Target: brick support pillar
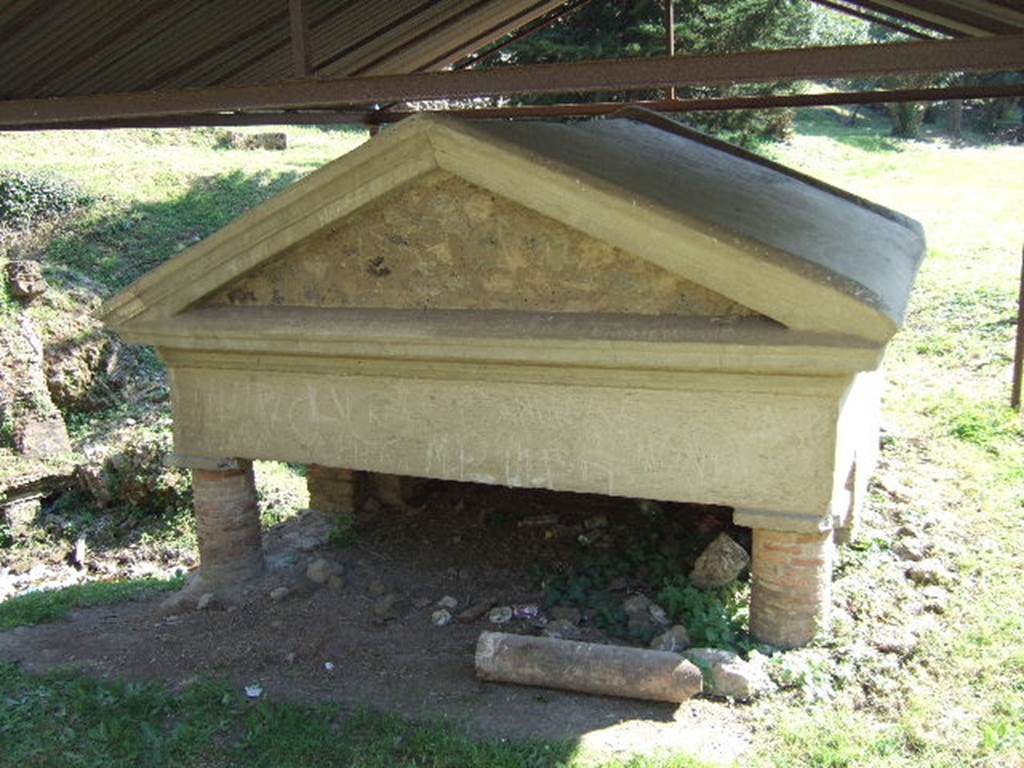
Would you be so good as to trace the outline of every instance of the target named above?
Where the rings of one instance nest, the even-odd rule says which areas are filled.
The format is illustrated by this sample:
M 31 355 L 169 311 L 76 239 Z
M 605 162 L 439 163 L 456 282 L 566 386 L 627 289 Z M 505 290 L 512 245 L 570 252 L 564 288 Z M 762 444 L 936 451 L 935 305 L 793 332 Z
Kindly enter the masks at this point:
M 238 460 L 235 468 L 224 470 L 193 468 L 193 494 L 200 554 L 200 571 L 204 585 L 212 590 L 224 589 L 233 590 L 243 587 L 246 580 L 260 574 L 263 566 L 260 526 L 254 477 L 251 461 Z
M 830 604 L 832 560 L 832 532 L 797 533 L 755 528 L 753 532 L 752 583 L 750 614 L 751 633 L 759 641 L 781 648 L 797 647 L 808 643 L 820 629 L 827 629 Z
M 307 486 L 310 498 L 309 507 L 331 517 L 355 513 L 363 482 L 363 473 L 348 469 L 329 467 L 312 463 L 307 470 Z

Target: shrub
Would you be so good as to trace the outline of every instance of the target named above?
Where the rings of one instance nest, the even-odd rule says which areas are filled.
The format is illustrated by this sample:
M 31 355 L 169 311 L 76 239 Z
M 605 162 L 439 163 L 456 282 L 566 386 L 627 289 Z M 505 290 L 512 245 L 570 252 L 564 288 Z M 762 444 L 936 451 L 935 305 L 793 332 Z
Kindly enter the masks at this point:
M 4 169 L 0 174 L 0 226 L 15 230 L 22 230 L 39 221 L 56 218 L 68 214 L 89 201 L 89 197 L 76 185 L 68 180 L 46 174 L 33 174 Z

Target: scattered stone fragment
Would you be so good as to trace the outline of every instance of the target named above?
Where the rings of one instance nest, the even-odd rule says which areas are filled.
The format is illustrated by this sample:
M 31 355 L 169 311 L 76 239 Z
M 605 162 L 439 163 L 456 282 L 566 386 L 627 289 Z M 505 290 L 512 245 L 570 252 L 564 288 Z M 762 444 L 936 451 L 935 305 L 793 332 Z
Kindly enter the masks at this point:
M 200 610 L 207 610 L 215 606 L 214 605 L 216 600 L 214 593 L 208 592 L 201 595 L 197 602 L 197 608 Z
M 326 661 L 324 664 L 324 669 L 328 672 L 333 672 L 337 666 L 331 661 Z
M 732 582 L 749 566 L 750 558 L 745 549 L 737 543 L 727 534 L 722 532 L 705 549 L 697 559 L 690 577 L 691 583 L 702 589 L 709 589 L 723 586 Z
M 449 610 L 443 608 L 433 612 L 431 615 L 431 621 L 434 626 L 445 626 L 451 623 L 453 619 L 452 615 Z
M 919 532 L 914 527 L 904 524 L 899 527 L 896 532 L 896 536 L 903 538 L 917 538 Z
M 375 616 L 379 619 L 386 621 L 393 619 L 397 617 L 397 612 L 396 608 L 398 600 L 396 595 L 392 593 L 387 593 L 379 598 L 374 605 L 373 610 Z
M 917 644 L 917 638 L 911 633 L 896 627 L 882 627 L 873 638 L 872 644 L 878 651 L 904 658 L 912 654 Z
M 43 275 L 40 262 L 32 260 L 15 260 L 7 263 L 6 268 L 9 292 L 14 298 L 29 301 L 46 292 L 48 285 Z
M 925 545 L 920 540 L 913 538 L 907 538 L 896 543 L 892 548 L 893 553 L 902 560 L 916 562 L 925 559 L 926 553 Z
M 691 641 L 686 628 L 681 625 L 673 625 L 672 627 L 661 634 L 656 636 L 650 643 L 650 647 L 655 650 L 679 653 L 691 647 Z
M 513 617 L 513 609 L 509 606 L 499 606 L 489 610 L 488 618 L 491 623 L 498 624 L 503 624 L 509 622 Z
M 472 622 L 477 620 L 488 612 L 495 603 L 494 598 L 486 598 L 471 605 L 458 614 L 457 619 L 462 622 Z
M 737 701 L 749 701 L 770 690 L 772 685 L 766 671 L 762 665 L 757 665 L 738 659 L 733 661 L 716 663 L 712 666 L 710 678 L 711 694 L 720 697 L 733 699 Z
M 290 590 L 284 586 L 280 586 L 270 591 L 269 596 L 273 602 L 281 602 L 290 594 Z
M 604 515 L 599 515 L 589 518 L 584 521 L 584 528 L 587 530 L 593 530 L 608 527 L 608 518 Z
M 309 580 L 318 584 L 326 584 L 332 575 L 338 572 L 338 565 L 324 558 L 318 558 L 309 563 L 306 570 L 306 575 Z
M 907 568 L 906 573 L 907 578 L 919 585 L 939 585 L 949 581 L 951 576 L 943 564 L 935 559 L 926 559 L 919 562 L 913 563 Z
M 685 650 L 682 655 L 690 661 L 705 670 L 711 670 L 714 665 L 720 663 L 730 663 L 739 660 L 739 655 L 729 650 L 703 647 L 698 647 Z
M 553 621 L 567 621 L 574 625 L 578 625 L 582 617 L 579 609 L 567 606 L 554 606 L 548 613 Z
M 577 640 L 580 634 L 576 624 L 563 619 L 557 619 L 548 623 L 542 631 L 542 635 L 553 638 L 567 640 Z
M 928 611 L 939 614 L 945 613 L 949 598 L 949 594 L 943 587 L 936 585 L 932 585 L 922 589 L 921 593 L 925 600 L 924 608 Z
M 437 601 L 437 608 L 444 609 L 450 611 L 455 609 L 458 605 L 458 601 L 455 597 L 446 595 Z
M 517 522 L 518 527 L 545 527 L 557 524 L 559 519 L 558 514 L 545 514 L 529 516 L 521 519 Z
M 328 579 L 327 585 L 330 590 L 336 593 L 344 590 L 345 583 L 343 577 L 338 574 L 332 574 Z
M 284 659 L 286 663 L 291 664 L 295 663 L 297 657 L 295 652 L 290 652 L 285 655 Z
M 760 654 L 752 655 L 752 661 L 745 661 L 736 653 L 722 649 L 708 648 L 693 648 L 683 651 L 682 655 L 702 670 L 711 695 L 741 701 L 748 701 L 772 689 L 772 683 L 768 675 L 764 658 Z
M 671 623 L 665 610 L 657 604 L 652 603 L 648 609 L 648 613 L 656 624 L 663 626 L 667 626 Z
M 646 614 L 653 602 L 647 597 L 639 594 L 635 594 L 628 597 L 623 601 L 622 606 L 623 611 L 629 616 Z
M 540 614 L 540 609 L 538 605 L 534 604 L 520 604 L 513 607 L 513 616 L 519 620 L 533 620 L 538 618 Z
M 429 605 L 433 602 L 431 598 L 423 596 L 421 596 L 412 599 L 411 603 L 415 610 L 421 610 Z

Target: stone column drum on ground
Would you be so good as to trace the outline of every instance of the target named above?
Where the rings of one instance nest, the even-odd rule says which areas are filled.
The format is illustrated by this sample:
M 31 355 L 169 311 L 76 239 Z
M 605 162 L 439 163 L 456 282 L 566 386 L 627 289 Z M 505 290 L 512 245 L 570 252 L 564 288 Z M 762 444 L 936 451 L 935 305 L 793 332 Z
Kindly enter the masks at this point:
M 235 468 L 225 470 L 193 469 L 193 494 L 200 553 L 200 571 L 204 584 L 212 590 L 238 588 L 248 579 L 259 575 L 263 567 L 260 526 L 253 470 L 251 461 L 237 460 Z
M 758 640 L 783 649 L 807 644 L 819 630 L 827 628 L 830 604 L 833 543 L 831 531 L 795 533 L 756 528 L 753 532 L 752 583 L 750 614 L 751 633 Z

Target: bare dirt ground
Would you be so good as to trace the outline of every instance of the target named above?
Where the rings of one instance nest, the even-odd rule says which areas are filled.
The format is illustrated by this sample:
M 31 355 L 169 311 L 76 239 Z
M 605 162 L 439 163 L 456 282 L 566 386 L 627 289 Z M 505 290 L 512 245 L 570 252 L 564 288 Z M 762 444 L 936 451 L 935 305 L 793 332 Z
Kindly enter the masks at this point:
M 477 681 L 472 657 L 480 631 L 496 628 L 486 616 L 435 627 L 430 618 L 442 596 L 457 598 L 456 614 L 471 605 L 543 604 L 543 575 L 569 570 L 589 555 L 614 559 L 626 543 L 657 536 L 656 546 L 677 559 L 684 574 L 707 541 L 723 528 L 740 537 L 721 510 L 680 505 L 660 505 L 656 529 L 650 509 L 629 500 L 433 483 L 419 508 L 386 510 L 358 518 L 353 542 L 344 547 L 324 541 L 330 528 L 316 512 L 300 515 L 265 535 L 269 574 L 242 605 L 227 607 L 215 604 L 204 610 L 169 610 L 156 601 L 81 610 L 65 622 L 0 632 L 0 656 L 35 671 L 78 665 L 106 677 L 158 679 L 177 689 L 202 676 L 224 676 L 240 686 L 258 684 L 266 696 L 305 701 L 331 700 L 353 709 L 366 706 L 414 718 L 449 719 L 484 737 L 578 741 L 601 754 L 680 749 L 708 760 L 732 762 L 750 743 L 750 726 L 744 708 L 701 699 L 677 706 L 579 695 Z M 321 555 L 340 565 L 342 578 L 331 586 L 314 584 L 304 577 L 307 564 Z M 643 567 L 612 587 L 623 596 L 645 588 Z M 601 642 L 607 638 L 585 610 L 581 638 Z M 540 621 L 521 619 L 502 626 L 503 631 L 538 633 Z M 269 598 L 269 590 L 284 585 L 290 592 L 280 602 Z

